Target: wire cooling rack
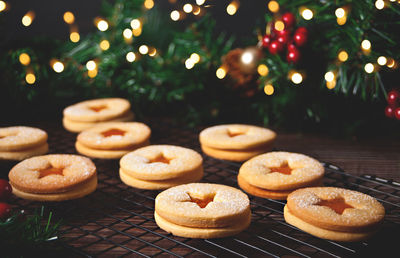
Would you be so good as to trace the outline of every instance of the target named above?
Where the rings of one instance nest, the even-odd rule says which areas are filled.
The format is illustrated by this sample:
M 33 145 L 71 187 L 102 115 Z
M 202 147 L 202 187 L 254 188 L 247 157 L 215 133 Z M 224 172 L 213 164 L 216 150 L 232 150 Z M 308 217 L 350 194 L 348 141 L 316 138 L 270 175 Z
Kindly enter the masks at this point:
M 20 199 L 15 199 L 18 206 L 28 211 L 43 205 L 54 213 L 57 218 L 62 218 L 63 222 L 59 236 L 58 243 L 72 252 L 74 256 L 90 257 L 128 256 L 203 256 L 218 257 L 222 256 L 257 257 L 261 256 L 274 257 L 327 257 L 370 256 L 383 250 L 388 251 L 387 247 L 396 245 L 391 235 L 400 233 L 400 184 L 392 181 L 370 176 L 359 177 L 348 174 L 336 166 L 325 163 L 326 173 L 324 185 L 342 187 L 359 191 L 375 197 L 386 207 L 386 215 L 383 227 L 373 238 L 365 242 L 351 243 L 340 243 L 316 238 L 286 223 L 283 217 L 283 208 L 285 202 L 254 197 L 250 196 L 252 215 L 252 222 L 249 228 L 236 236 L 227 238 L 202 240 L 177 237 L 169 234 L 157 227 L 153 216 L 154 208 L 154 200 L 159 191 L 140 190 L 123 185 L 118 176 L 118 161 L 94 159 L 97 168 L 99 183 L 96 192 L 84 198 L 65 202 L 44 204 Z M 152 144 L 171 144 L 191 148 L 201 153 L 196 133 L 192 130 L 186 130 L 164 122 L 156 124 L 152 122 Z M 203 156 L 205 173 L 201 182 L 217 183 L 237 187 L 236 177 L 240 164 Z M 41 128 L 49 132 L 50 153 L 76 153 L 74 148 L 75 134 L 68 133 L 57 124 L 44 124 Z

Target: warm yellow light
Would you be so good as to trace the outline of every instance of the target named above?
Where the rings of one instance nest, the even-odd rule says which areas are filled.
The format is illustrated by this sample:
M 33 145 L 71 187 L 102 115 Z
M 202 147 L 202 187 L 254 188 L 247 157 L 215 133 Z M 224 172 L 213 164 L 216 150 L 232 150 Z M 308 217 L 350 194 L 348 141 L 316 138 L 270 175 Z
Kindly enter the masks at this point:
M 25 77 L 26 82 L 29 84 L 34 84 L 36 80 L 36 78 L 34 74 L 32 73 L 27 73 Z
M 232 1 L 226 8 L 226 12 L 230 15 L 234 15 L 237 11 L 239 5 L 237 1 Z
M 395 68 L 396 67 L 396 63 L 394 59 L 390 58 L 388 58 L 387 67 L 391 68 Z
M 274 93 L 274 89 L 273 85 L 269 84 L 266 84 L 264 87 L 264 91 L 266 95 L 272 95 Z
M 203 5 L 205 2 L 205 0 L 196 0 L 196 4 L 199 5 Z
M 364 66 L 364 70 L 368 73 L 370 73 L 374 72 L 374 65 L 372 63 L 368 63 Z
M 342 25 L 341 26 L 345 24 L 347 21 L 347 17 L 345 16 L 341 18 L 337 18 L 337 21 L 338 25 Z
M 251 52 L 244 52 L 241 56 L 241 61 L 245 64 L 250 64 L 254 59 L 254 54 Z
M 139 19 L 133 19 L 130 23 L 131 28 L 134 29 L 139 29 L 141 27 L 141 23 Z
M 149 51 L 148 55 L 152 57 L 156 55 L 157 51 L 156 48 L 151 48 Z
M 216 74 L 217 78 L 222 79 L 226 76 L 226 70 L 222 67 L 221 67 L 216 70 Z
M 192 53 L 190 57 L 190 58 L 195 64 L 199 62 L 200 60 L 200 56 L 196 53 Z
M 147 54 L 149 50 L 149 48 L 145 45 L 141 45 L 139 48 L 139 52 L 143 55 Z
M 179 11 L 175 10 L 171 12 L 170 16 L 173 21 L 176 21 L 180 19 L 180 15 Z
M 303 78 L 303 77 L 300 73 L 296 72 L 294 72 L 291 77 L 292 82 L 296 84 L 300 84 L 302 82 Z
M 268 8 L 271 12 L 275 13 L 279 11 L 279 6 L 278 2 L 274 1 L 270 1 L 268 4 Z
M 334 80 L 335 78 L 335 74 L 331 71 L 330 71 L 326 73 L 324 77 L 326 81 L 330 82 Z
M 333 81 L 326 81 L 326 87 L 329 89 L 334 89 L 336 85 L 336 80 L 331 80 Z
M 277 31 L 283 31 L 285 28 L 284 22 L 279 20 L 280 21 L 276 21 L 274 26 Z
M 21 64 L 26 66 L 29 65 L 31 60 L 29 55 L 25 53 L 23 53 L 19 55 L 19 60 Z
M 63 63 L 59 61 L 55 61 L 52 66 L 53 70 L 58 73 L 61 73 L 64 69 L 64 65 Z
M 345 51 L 343 50 L 339 52 L 338 57 L 339 61 L 343 62 L 347 61 L 348 57 L 348 53 Z
M 92 78 L 96 77 L 98 72 L 97 69 L 93 69 L 95 70 L 88 70 L 88 75 L 91 79 Z
M 362 41 L 361 44 L 362 49 L 367 50 L 369 50 L 371 47 L 371 42 L 368 40 L 366 39 Z
M 136 56 L 134 52 L 128 52 L 126 55 L 126 60 L 129 62 L 134 62 L 136 60 Z
M 2 1 L 0 1 L 0 12 L 4 11 L 6 8 L 7 7 L 6 2 Z
M 150 9 L 154 7 L 154 1 L 152 0 L 145 0 L 144 5 L 146 9 Z
M 70 35 L 70 40 L 75 43 L 79 41 L 80 40 L 80 36 L 78 32 L 71 32 Z
M 103 20 L 99 20 L 97 24 L 97 28 L 101 31 L 105 31 L 107 30 L 109 26 L 107 21 Z
M 313 18 L 313 14 L 312 10 L 308 9 L 309 8 L 304 8 L 306 9 L 302 10 L 301 15 L 303 18 L 303 19 L 307 20 L 311 20 Z
M 264 64 L 260 64 L 257 68 L 257 72 L 262 76 L 267 76 L 269 72 L 269 71 L 268 67 Z
M 30 11 L 26 13 L 22 18 L 22 24 L 27 27 L 31 25 L 35 17 L 35 15 L 34 11 Z
M 87 62 L 86 65 L 87 70 L 92 71 L 90 70 L 95 70 L 97 66 L 95 62 L 96 61 L 91 60 Z
M 140 27 L 137 29 L 132 30 L 134 36 L 136 37 L 140 36 L 142 32 L 142 28 Z
M 380 56 L 379 58 L 378 56 L 377 63 L 382 66 L 383 66 L 387 64 L 387 58 L 384 56 Z
M 378 0 L 375 2 L 375 6 L 378 10 L 382 10 L 385 6 L 385 2 L 382 0 Z
M 193 68 L 195 64 L 193 60 L 189 58 L 185 61 L 185 66 L 187 69 L 191 69 Z
M 194 6 L 193 10 L 193 14 L 197 16 L 198 15 L 201 13 L 201 8 L 197 6 Z
M 192 12 L 193 8 L 194 7 L 190 4 L 186 4 L 183 6 L 183 10 L 185 13 L 189 13 Z
M 67 12 L 64 13 L 63 18 L 64 22 L 68 24 L 70 24 L 74 23 L 75 18 L 72 12 L 67 11 Z
M 107 40 L 102 40 L 99 45 L 101 49 L 102 50 L 104 51 L 109 49 L 110 45 L 109 41 Z
M 336 17 L 341 18 L 343 18 L 344 17 L 346 13 L 344 9 L 343 8 L 340 8 L 336 9 L 335 13 Z
M 124 38 L 128 39 L 132 38 L 133 33 L 132 30 L 127 28 L 127 29 L 124 30 L 123 33 Z

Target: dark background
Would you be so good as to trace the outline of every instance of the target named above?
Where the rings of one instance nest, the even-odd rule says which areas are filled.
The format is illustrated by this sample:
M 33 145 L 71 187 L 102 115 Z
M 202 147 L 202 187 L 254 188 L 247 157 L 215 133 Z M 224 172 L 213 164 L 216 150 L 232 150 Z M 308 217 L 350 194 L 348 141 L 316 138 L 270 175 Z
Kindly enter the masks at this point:
M 70 10 L 75 16 L 75 20 L 82 38 L 85 34 L 97 30 L 92 20 L 97 16 L 101 16 L 101 8 L 103 0 L 92 0 L 88 1 L 80 0 L 61 1 L 47 0 L 8 0 L 7 3 L 11 6 L 8 11 L 0 13 L 0 23 L 5 26 L 0 26 L 5 31 L 0 31 L 0 47 L 15 44 L 21 45 L 30 44 L 33 38 L 49 38 L 56 39 L 62 42 L 69 40 L 69 26 L 63 20 L 63 13 Z M 230 1 L 224 0 L 207 0 L 206 3 L 212 6 L 207 12 L 212 14 L 216 21 L 217 27 L 216 33 L 226 32 L 235 36 L 242 45 L 237 45 L 233 47 L 244 47 L 255 44 L 257 37 L 253 34 L 256 27 L 263 28 L 263 24 L 258 24 L 267 12 L 267 5 L 268 1 L 262 0 L 242 1 L 242 4 L 235 15 L 231 16 L 226 13 L 226 7 Z M 58 119 L 61 115 L 62 109 L 48 110 L 42 108 L 40 112 L 45 111 L 45 114 L 39 116 L 35 114 L 40 108 L 31 107 L 28 115 L 20 115 L 26 111 L 21 111 L 19 116 L 15 117 L 11 115 L 4 116 L 5 113 L 10 114 L 14 110 L 8 110 L 0 104 L 2 117 L 0 117 L 1 123 L 7 117 L 5 122 L 9 124 L 14 124 L 36 119 Z M 378 123 L 371 127 L 365 128 L 366 134 L 377 132 L 378 133 L 390 131 L 389 135 L 394 135 L 396 129 L 392 129 L 393 125 L 398 127 L 400 123 L 396 121 L 385 119 L 383 111 L 385 103 L 381 104 L 371 104 L 371 109 L 379 112 L 384 123 Z M 330 98 L 332 103 L 339 108 L 345 104 L 348 106 L 352 105 L 358 114 L 368 112 L 361 104 L 365 104 L 356 96 L 352 98 L 337 98 L 337 94 L 331 94 Z M 168 13 L 175 9 L 181 9 L 184 3 L 195 3 L 195 1 L 181 1 L 177 0 L 175 5 L 166 0 L 155 0 L 155 3 L 160 6 Z M 21 22 L 21 17 L 30 10 L 35 11 L 36 15 L 32 25 L 28 27 L 23 26 Z M 342 119 L 346 112 L 341 113 L 339 112 L 337 117 L 330 117 L 334 121 L 338 121 Z M 384 79 L 400 81 L 400 77 L 393 73 L 394 78 Z M 5 85 L 7 81 L 0 81 L 0 87 Z M 190 23 L 194 18 L 190 17 L 185 21 Z M 388 85 L 400 85 L 392 82 Z M 45 108 L 47 103 L 41 103 Z M 212 5 L 218 1 L 218 5 Z M 112 0 L 107 1 L 113 4 Z M 59 106 L 66 106 L 60 103 Z M 45 46 L 42 51 L 46 51 Z M 10 120 L 12 117 L 14 121 Z

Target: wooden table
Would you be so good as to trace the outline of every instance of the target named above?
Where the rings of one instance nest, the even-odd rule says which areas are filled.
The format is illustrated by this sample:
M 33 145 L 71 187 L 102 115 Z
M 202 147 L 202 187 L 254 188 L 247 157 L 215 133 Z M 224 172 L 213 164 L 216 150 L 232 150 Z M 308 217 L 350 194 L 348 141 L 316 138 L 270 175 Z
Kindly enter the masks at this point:
M 355 175 L 372 175 L 400 182 L 400 139 L 381 138 L 354 140 L 333 138 L 328 136 L 305 134 L 279 134 L 275 147 L 280 150 L 303 153 L 312 156 L 319 160 L 328 162 L 340 167 L 348 173 Z

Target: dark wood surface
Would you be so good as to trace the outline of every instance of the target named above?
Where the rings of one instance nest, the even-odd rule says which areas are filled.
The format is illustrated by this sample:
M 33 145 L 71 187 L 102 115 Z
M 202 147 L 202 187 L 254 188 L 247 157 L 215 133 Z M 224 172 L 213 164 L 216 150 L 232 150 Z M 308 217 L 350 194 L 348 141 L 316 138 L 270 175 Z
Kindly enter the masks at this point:
M 341 168 L 348 173 L 354 175 L 373 175 L 387 179 L 392 179 L 400 183 L 400 141 L 382 137 L 381 138 L 354 140 L 333 138 L 328 136 L 305 134 L 279 134 L 275 145 L 277 149 L 286 151 L 303 153 L 311 156 L 319 160 L 331 163 Z

